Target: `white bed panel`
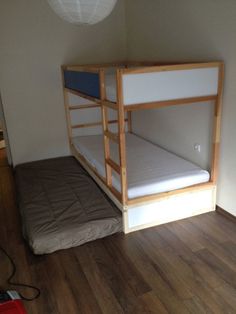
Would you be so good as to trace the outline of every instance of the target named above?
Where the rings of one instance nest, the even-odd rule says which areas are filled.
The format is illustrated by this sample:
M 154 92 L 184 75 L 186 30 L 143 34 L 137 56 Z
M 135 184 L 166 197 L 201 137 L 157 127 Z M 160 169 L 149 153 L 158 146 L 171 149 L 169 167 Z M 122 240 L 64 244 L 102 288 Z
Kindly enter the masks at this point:
M 151 102 L 196 97 L 213 95 L 217 95 L 219 70 L 216 66 L 215 68 L 205 68 L 181 70 L 167 71 L 147 73 L 127 74 L 123 75 L 123 90 L 124 104 L 128 105 Z
M 181 188 L 192 185 L 209 181 L 209 173 L 195 165 L 175 155 L 132 134 L 127 133 L 126 139 L 127 153 L 128 192 L 128 197 L 133 198 L 145 195 L 164 192 Z M 98 172 L 101 176 L 105 177 L 104 159 L 103 136 L 101 135 L 95 135 L 91 136 L 73 137 L 73 144 L 84 157 L 90 162 L 92 166 L 96 168 Z M 112 143 L 111 148 L 111 157 L 119 164 L 118 155 L 118 145 Z M 119 176 L 115 174 L 113 176 L 113 184 L 120 192 L 120 183 Z
M 171 196 L 168 198 L 163 199 L 147 204 L 135 206 L 128 209 L 127 214 L 127 230 L 124 231 L 127 233 L 136 230 L 143 229 L 144 225 L 147 227 L 154 225 L 162 224 L 196 215 L 215 210 L 215 187 L 209 188 L 190 192 Z

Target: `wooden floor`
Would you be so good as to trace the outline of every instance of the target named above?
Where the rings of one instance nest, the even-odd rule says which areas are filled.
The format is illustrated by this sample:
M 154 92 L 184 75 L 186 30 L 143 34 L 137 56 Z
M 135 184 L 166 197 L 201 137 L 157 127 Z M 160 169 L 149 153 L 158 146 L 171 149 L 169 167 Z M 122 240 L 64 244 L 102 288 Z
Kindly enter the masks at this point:
M 120 234 L 96 241 L 80 247 L 62 251 L 46 256 L 33 256 L 21 236 L 18 212 L 16 206 L 13 178 L 11 169 L 2 161 L 0 165 L 0 245 L 4 247 L 14 259 L 17 265 L 17 273 L 16 280 L 36 285 L 41 289 L 42 293 L 40 299 L 25 304 L 29 314 L 54 314 L 106 313 L 110 314 L 121 313 L 197 313 L 236 313 L 236 228 L 235 223 L 216 213 L 205 214 L 200 216 L 126 235 Z M 10 272 L 10 267 L 6 258 L 1 253 L 0 258 L 0 288 L 13 288 L 5 286 L 5 281 Z M 30 296 L 30 291 L 22 289 L 20 291 Z
M 5 149 L 0 149 L 0 167 L 3 166 L 7 166 L 8 164 L 7 160 L 6 151 Z

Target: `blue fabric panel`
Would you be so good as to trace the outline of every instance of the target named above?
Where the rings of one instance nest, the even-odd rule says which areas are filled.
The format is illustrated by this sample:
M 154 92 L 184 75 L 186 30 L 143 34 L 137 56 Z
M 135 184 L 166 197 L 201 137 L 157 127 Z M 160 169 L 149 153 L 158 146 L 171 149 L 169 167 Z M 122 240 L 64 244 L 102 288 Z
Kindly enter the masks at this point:
M 100 97 L 99 74 L 97 73 L 84 72 L 68 71 L 64 71 L 64 73 L 65 87 L 82 93 L 96 98 L 100 98 Z

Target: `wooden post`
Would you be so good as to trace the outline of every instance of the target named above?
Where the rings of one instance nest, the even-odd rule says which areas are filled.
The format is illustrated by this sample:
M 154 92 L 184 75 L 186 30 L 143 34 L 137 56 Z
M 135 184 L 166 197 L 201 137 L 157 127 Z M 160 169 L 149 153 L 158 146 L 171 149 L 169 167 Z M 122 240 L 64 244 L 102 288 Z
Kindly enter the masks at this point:
M 117 83 L 117 93 L 118 115 L 118 128 L 119 146 L 119 150 L 120 164 L 121 170 L 120 174 L 122 202 L 123 205 L 126 205 L 128 200 L 127 181 L 127 173 L 126 156 L 126 152 L 125 131 L 125 116 L 123 100 L 122 78 L 122 71 L 121 69 L 117 69 L 116 75 Z
M 218 174 L 219 153 L 220 143 L 221 122 L 222 110 L 222 104 L 223 90 L 224 70 L 224 65 L 222 62 L 219 66 L 218 90 L 217 98 L 215 102 L 214 113 L 214 119 L 213 140 L 212 154 L 211 171 L 211 180 L 215 185 L 217 180 Z
M 65 87 L 64 72 L 64 68 L 63 66 L 61 67 L 62 83 L 63 87 L 64 103 L 66 117 L 67 127 L 68 137 L 69 143 L 71 146 L 72 142 L 72 135 L 71 120 L 70 111 L 69 106 L 70 108 L 69 99 L 69 94 Z
M 106 136 L 106 134 L 109 130 L 108 129 L 108 111 L 107 107 L 103 104 L 106 98 L 105 79 L 105 73 L 104 69 L 100 70 L 99 69 L 100 89 L 101 109 L 102 117 L 103 134 L 104 138 L 104 162 L 106 174 L 106 183 L 110 188 L 112 185 L 112 170 L 110 166 L 110 165 L 105 161 L 110 159 L 110 148 L 109 137 Z

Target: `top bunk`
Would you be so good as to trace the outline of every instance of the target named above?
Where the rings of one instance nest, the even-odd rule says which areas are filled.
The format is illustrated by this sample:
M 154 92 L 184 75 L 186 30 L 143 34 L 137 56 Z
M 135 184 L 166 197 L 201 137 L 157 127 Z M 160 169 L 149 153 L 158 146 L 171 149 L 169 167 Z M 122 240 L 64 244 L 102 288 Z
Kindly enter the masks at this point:
M 98 104 L 107 106 L 117 111 L 120 105 L 127 111 L 155 108 L 181 104 L 216 100 L 223 72 L 223 62 L 217 62 L 194 63 L 172 64 L 160 64 L 140 62 L 125 62 L 121 63 L 94 65 L 68 65 L 62 66 L 63 81 L 65 91 L 90 100 Z

